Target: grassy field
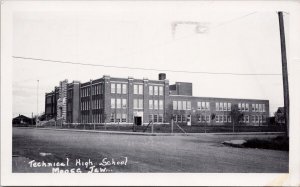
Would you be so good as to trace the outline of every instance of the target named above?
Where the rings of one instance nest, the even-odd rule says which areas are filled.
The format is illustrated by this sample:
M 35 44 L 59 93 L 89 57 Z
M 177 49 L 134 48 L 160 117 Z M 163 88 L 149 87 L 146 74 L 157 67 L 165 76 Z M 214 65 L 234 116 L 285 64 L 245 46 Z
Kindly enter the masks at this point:
M 235 148 L 226 146 L 221 144 L 222 141 L 236 139 L 247 139 L 265 137 L 269 135 L 218 135 L 204 134 L 197 136 L 149 136 L 99 133 L 62 131 L 56 130 L 13 128 L 13 172 L 51 172 L 53 168 L 30 168 L 28 162 L 33 160 L 43 162 L 66 162 L 67 157 L 70 161 L 70 165 L 65 167 L 60 167 L 60 169 L 65 169 L 80 168 L 82 172 L 88 172 L 91 168 L 83 166 L 75 166 L 76 160 L 86 161 L 90 160 L 96 165 L 103 163 L 103 159 L 116 162 L 122 162 L 127 157 L 126 165 L 109 165 L 105 166 L 108 172 L 195 172 L 199 173 L 204 172 L 224 172 L 228 173 L 237 172 L 260 172 L 273 173 L 288 172 L 288 152 L 271 150 L 244 148 Z M 45 157 L 44 153 L 51 153 Z M 269 137 L 275 137 L 270 134 Z

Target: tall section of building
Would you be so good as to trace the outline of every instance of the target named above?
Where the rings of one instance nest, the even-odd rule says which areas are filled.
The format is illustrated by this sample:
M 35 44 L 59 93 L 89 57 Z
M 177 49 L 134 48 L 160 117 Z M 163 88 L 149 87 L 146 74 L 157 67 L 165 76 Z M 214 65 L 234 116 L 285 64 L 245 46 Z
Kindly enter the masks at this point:
M 206 124 L 211 125 L 221 125 L 232 124 L 233 120 L 232 112 L 233 108 L 237 108 L 240 113 L 239 119 L 241 124 L 250 125 L 264 125 L 269 115 L 269 100 L 244 99 L 224 98 L 202 97 L 194 97 L 192 83 L 182 82 L 177 82 L 169 86 L 169 80 L 166 79 L 166 74 L 161 73 L 157 80 L 149 80 L 148 78 L 136 79 L 132 77 L 124 78 L 116 78 L 105 75 L 101 78 L 83 83 L 76 81 L 68 84 L 67 80 L 60 82 L 60 86 L 56 87 L 54 91 L 46 94 L 45 112 L 47 119 L 55 118 L 58 119 L 62 118 L 66 123 L 110 123 L 131 124 L 142 125 L 150 122 L 157 123 L 169 123 L 172 119 L 177 123 L 192 125 Z

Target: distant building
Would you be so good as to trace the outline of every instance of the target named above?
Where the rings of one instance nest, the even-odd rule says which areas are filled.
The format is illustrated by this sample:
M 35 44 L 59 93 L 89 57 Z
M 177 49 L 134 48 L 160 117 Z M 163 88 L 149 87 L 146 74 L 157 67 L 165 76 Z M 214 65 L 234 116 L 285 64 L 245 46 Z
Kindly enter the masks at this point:
M 243 116 L 239 123 L 247 125 L 262 125 L 266 124 L 266 120 L 269 116 L 269 100 L 247 99 L 224 98 L 204 97 L 197 97 L 193 96 L 193 88 L 192 83 L 182 82 L 177 82 L 169 86 L 169 80 L 166 79 L 166 74 L 161 73 L 158 80 L 140 79 L 134 79 L 133 77 L 123 78 L 116 78 L 105 75 L 101 78 L 83 83 L 76 81 L 68 84 L 68 80 L 61 81 L 59 86 L 49 93 L 45 94 L 45 113 L 47 119 L 56 118 L 61 118 L 64 122 L 71 123 L 134 123 L 137 125 L 147 124 L 151 121 L 155 123 L 169 123 L 172 117 L 176 123 L 191 125 L 205 124 L 214 125 L 228 125 L 232 124 L 231 108 L 236 105 Z
M 277 111 L 276 111 L 274 116 L 275 118 L 275 123 L 278 124 L 282 125 L 285 124 L 285 118 L 284 107 L 278 107 Z
M 28 125 L 33 123 L 32 118 L 27 117 L 23 115 L 18 114 L 20 115 L 18 116 L 14 118 L 13 117 L 12 124 L 16 125 L 14 124 L 23 125 Z

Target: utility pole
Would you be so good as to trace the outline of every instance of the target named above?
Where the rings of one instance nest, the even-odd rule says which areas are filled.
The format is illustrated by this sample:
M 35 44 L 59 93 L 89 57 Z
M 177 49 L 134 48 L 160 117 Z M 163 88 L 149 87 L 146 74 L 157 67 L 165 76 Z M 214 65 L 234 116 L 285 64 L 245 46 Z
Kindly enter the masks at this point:
M 288 76 L 287 64 L 286 47 L 285 38 L 284 23 L 283 14 L 280 10 L 278 13 L 279 23 L 280 34 L 281 44 L 281 50 L 282 68 L 283 87 L 284 99 L 284 106 L 285 124 L 286 125 L 285 127 L 286 135 L 288 138 L 289 134 L 289 95 Z
M 37 80 L 37 110 L 36 123 L 36 128 L 38 124 L 38 98 L 39 100 L 38 96 L 39 84 L 39 80 Z

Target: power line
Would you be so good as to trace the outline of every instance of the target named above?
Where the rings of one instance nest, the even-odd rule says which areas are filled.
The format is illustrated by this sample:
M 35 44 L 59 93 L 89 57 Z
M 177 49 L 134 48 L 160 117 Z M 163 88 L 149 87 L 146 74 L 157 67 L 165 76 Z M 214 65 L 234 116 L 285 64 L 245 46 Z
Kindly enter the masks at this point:
M 145 68 L 136 67 L 122 66 L 107 65 L 99 64 L 84 63 L 67 61 L 54 60 L 37 58 L 26 57 L 16 56 L 11 56 L 14 58 L 18 59 L 31 60 L 43 62 L 47 62 L 64 64 L 81 65 L 86 66 L 101 67 L 108 68 L 127 69 L 136 70 L 155 71 L 164 72 L 183 73 L 199 74 L 218 75 L 226 75 L 245 76 L 281 76 L 281 74 L 273 73 L 242 73 L 222 72 L 218 72 L 198 71 L 191 71 L 177 70 L 165 69 Z

